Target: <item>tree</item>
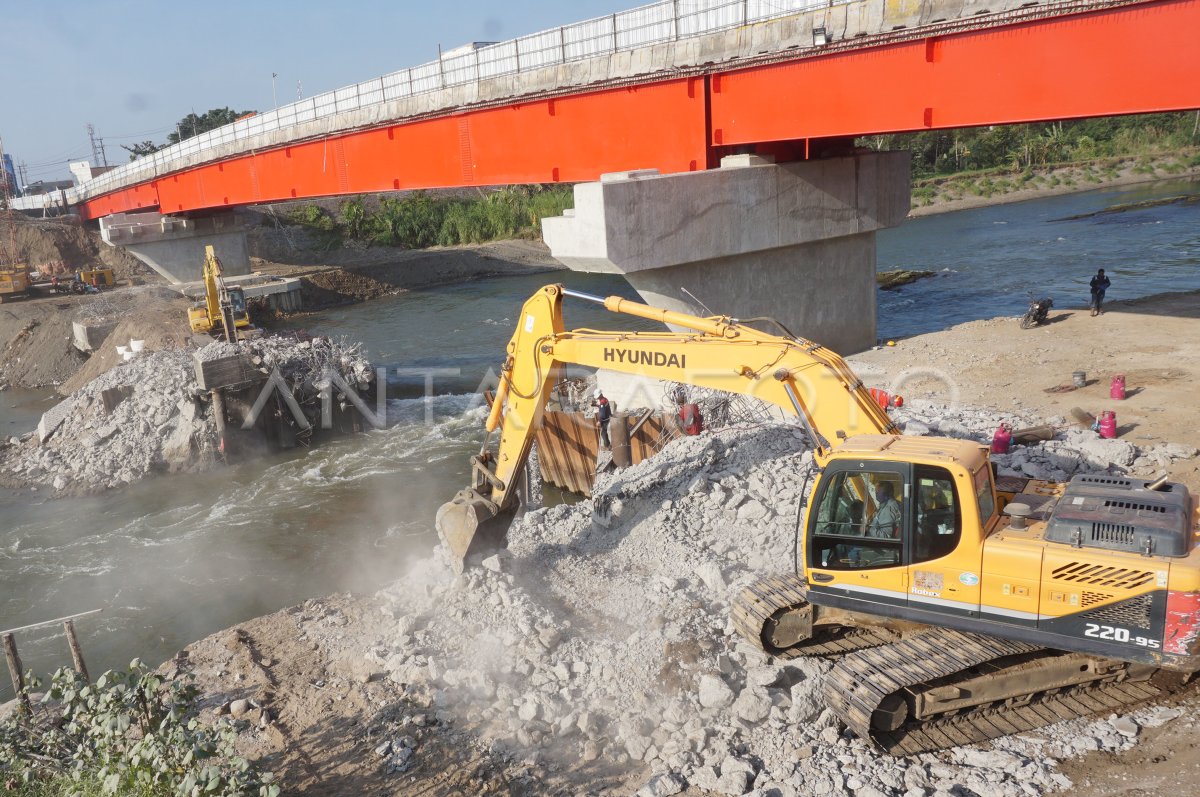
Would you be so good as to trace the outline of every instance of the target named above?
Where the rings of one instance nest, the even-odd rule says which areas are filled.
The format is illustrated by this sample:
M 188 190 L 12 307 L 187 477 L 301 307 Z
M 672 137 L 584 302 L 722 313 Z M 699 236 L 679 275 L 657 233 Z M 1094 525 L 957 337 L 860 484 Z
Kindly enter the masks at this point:
M 191 112 L 176 124 L 176 130 L 168 136 L 168 144 L 174 144 L 209 131 L 232 123 L 245 115 L 257 113 L 256 111 L 236 111 L 225 107 L 211 110 L 199 115 Z
M 232 123 L 243 116 L 255 114 L 257 111 L 236 111 L 227 107 L 210 110 L 200 115 L 190 113 L 177 122 L 174 131 L 168 135 L 166 144 L 158 145 L 148 140 L 130 146 L 122 145 L 122 147 L 131 153 L 130 159 L 134 160 L 152 154 L 165 147 Z
M 131 145 L 121 145 L 123 149 L 127 150 L 131 153 L 130 158 L 131 161 L 136 160 L 141 157 L 152 154 L 163 148 L 163 145 L 155 145 L 150 139 L 142 142 Z

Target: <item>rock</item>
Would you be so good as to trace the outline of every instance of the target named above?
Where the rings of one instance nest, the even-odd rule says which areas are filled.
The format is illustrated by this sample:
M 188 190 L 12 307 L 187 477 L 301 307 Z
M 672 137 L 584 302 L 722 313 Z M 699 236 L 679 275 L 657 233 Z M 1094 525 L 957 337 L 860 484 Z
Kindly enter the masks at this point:
M 651 740 L 643 736 L 636 735 L 632 735 L 625 740 L 625 748 L 632 760 L 642 760 L 645 756 L 651 745 Z
M 893 291 L 903 286 L 922 279 L 934 276 L 935 272 L 920 270 L 897 269 L 888 271 L 877 272 L 876 277 L 877 284 L 881 290 Z
M 695 575 L 713 592 L 718 594 L 722 594 L 726 587 L 726 583 L 720 568 L 716 562 L 710 560 L 696 567 L 694 571 Z
M 673 773 L 662 773 L 651 778 L 637 793 L 637 797 L 671 797 L 681 793 L 687 785 L 680 777 Z
M 714 790 L 726 795 L 742 795 L 747 793 L 753 785 L 755 774 L 755 769 L 749 762 L 729 755 L 722 763 L 720 768 L 721 773 Z
M 739 521 L 745 522 L 749 522 L 762 519 L 769 514 L 769 510 L 757 500 L 750 500 L 738 509 L 737 516 Z
M 511 554 L 506 551 L 501 551 L 484 559 L 481 563 L 484 568 L 493 572 L 500 573 L 510 572 L 511 566 L 511 562 L 512 558 Z
M 721 709 L 731 705 L 735 699 L 734 691 L 720 678 L 712 675 L 706 675 L 701 677 L 698 687 L 698 698 L 701 706 L 711 709 Z
M 392 747 L 392 742 L 389 740 L 385 740 L 374 748 L 375 754 L 380 757 L 386 757 L 391 753 Z
M 739 719 L 749 724 L 759 723 L 767 718 L 772 707 L 772 701 L 766 689 L 759 687 L 747 687 L 739 694 L 731 709 Z
M 229 711 L 230 715 L 236 718 L 240 717 L 248 713 L 253 706 L 249 700 L 245 699 L 239 699 L 232 701 L 229 705 Z
M 1159 727 L 1181 716 L 1183 712 L 1181 709 L 1163 706 L 1159 706 L 1153 710 L 1151 714 L 1142 720 L 1142 726 L 1154 728 Z
M 1137 723 L 1127 716 L 1118 718 L 1111 722 L 1113 729 L 1126 738 L 1135 738 L 1138 734 L 1140 729 Z
M 1200 449 L 1182 444 L 1170 443 L 1157 447 L 1166 455 L 1173 459 L 1187 459 L 1200 456 Z

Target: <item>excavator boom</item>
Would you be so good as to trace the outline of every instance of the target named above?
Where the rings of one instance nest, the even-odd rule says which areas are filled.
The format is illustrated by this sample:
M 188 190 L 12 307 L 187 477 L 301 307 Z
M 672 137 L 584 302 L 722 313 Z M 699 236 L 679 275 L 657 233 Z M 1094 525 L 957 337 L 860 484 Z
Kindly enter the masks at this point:
M 486 439 L 480 454 L 472 459 L 473 484 L 438 511 L 437 527 L 459 568 L 474 551 L 501 545 L 516 505 L 515 492 L 548 396 L 562 366 L 572 364 L 622 372 L 656 380 L 681 382 L 760 398 L 796 416 L 821 455 L 849 437 L 865 434 L 895 434 L 896 428 L 841 356 L 811 341 L 764 332 L 727 317 L 703 318 L 653 307 L 614 296 L 604 298 L 549 285 L 530 298 L 523 307 L 501 371 L 499 388 L 485 425 L 489 434 L 499 431 L 498 451 L 490 455 Z M 663 322 L 684 332 L 628 332 L 582 329 L 564 330 L 561 304 L 566 296 L 600 304 L 609 311 Z

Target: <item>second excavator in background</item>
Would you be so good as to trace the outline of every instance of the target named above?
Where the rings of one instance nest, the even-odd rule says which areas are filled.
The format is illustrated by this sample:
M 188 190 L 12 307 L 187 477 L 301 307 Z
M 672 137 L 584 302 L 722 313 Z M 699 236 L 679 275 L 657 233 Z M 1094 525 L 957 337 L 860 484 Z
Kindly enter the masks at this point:
M 188 310 L 188 319 L 193 332 L 223 337 L 230 342 L 237 342 L 240 333 L 248 332 L 253 328 L 250 321 L 244 291 L 239 287 L 228 287 L 224 281 L 221 264 L 210 244 L 205 249 L 205 260 L 203 272 L 204 299 Z
M 1183 689 L 1200 669 L 1200 507 L 1184 485 L 1116 476 L 1077 476 L 1067 484 L 995 475 L 985 446 L 969 440 L 903 436 L 842 358 L 819 344 L 792 335 L 770 319 L 701 318 L 549 285 L 526 301 L 509 344 L 471 485 L 438 511 L 437 528 L 458 567 L 503 542 L 518 503 L 519 483 L 552 386 L 567 363 L 751 395 L 793 414 L 811 441 L 817 465 L 795 561 L 763 575 L 734 600 L 733 619 L 738 632 L 779 660 L 809 655 L 837 660 L 822 686 L 826 702 L 855 733 L 887 752 L 905 754 L 970 744 L 1071 718 L 1120 710 Z M 603 304 L 606 310 L 656 320 L 682 332 L 566 331 L 561 317 L 565 297 Z M 782 335 L 759 330 L 752 324 L 775 323 Z

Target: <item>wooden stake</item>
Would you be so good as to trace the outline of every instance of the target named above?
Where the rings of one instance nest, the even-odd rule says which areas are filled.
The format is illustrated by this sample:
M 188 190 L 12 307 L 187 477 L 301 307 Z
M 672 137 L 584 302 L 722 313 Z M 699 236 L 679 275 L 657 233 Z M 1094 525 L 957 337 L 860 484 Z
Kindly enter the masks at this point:
M 90 683 L 90 678 L 75 631 L 73 620 L 68 620 L 64 622 L 64 628 L 71 654 L 75 670 L 82 676 L 85 682 Z
M 16 645 L 14 635 L 5 633 L 3 640 L 8 667 L 15 692 L 18 697 L 25 712 L 32 712 L 28 695 L 24 693 L 23 668 Z

